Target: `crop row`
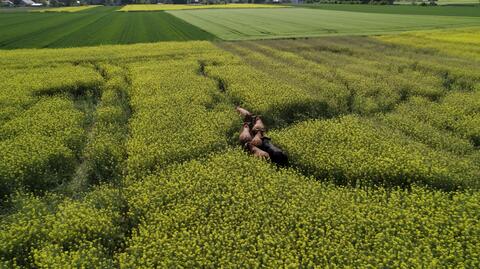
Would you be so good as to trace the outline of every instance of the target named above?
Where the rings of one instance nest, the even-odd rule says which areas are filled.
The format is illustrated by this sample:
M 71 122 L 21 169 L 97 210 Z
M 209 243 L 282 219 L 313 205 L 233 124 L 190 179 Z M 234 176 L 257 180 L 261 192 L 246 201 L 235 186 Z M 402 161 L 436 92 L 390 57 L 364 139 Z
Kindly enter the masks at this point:
M 372 51 L 372 47 L 379 47 L 378 42 L 362 38 L 334 38 L 317 40 L 276 42 L 272 41 L 225 43 L 220 46 L 242 58 L 235 66 L 217 67 L 216 75 L 227 82 L 227 93 L 240 95 L 240 100 L 253 100 L 246 103 L 247 108 L 256 108 L 259 101 L 283 112 L 284 107 L 275 103 L 277 98 L 287 97 L 284 103 L 289 104 L 303 95 L 315 101 L 316 114 L 312 109 L 307 110 L 295 109 L 301 116 L 277 114 L 282 116 L 275 122 L 302 121 L 302 116 L 308 118 L 328 118 L 352 113 L 364 116 L 324 122 L 320 121 L 305 122 L 283 131 L 274 132 L 273 136 L 293 158 L 295 164 L 306 172 L 319 178 L 327 177 L 338 183 L 359 184 L 374 183 L 405 186 L 415 182 L 446 189 L 478 187 L 478 124 L 480 119 L 478 97 L 478 76 L 471 69 L 476 63 L 468 63 L 461 59 L 444 60 L 440 57 L 421 53 L 414 59 L 414 53 L 392 48 L 396 53 Z M 267 83 L 272 87 L 228 82 L 240 76 L 224 70 L 239 68 L 252 70 L 240 72 L 250 77 L 278 78 L 275 83 Z
M 443 151 L 432 149 L 424 144 L 413 141 L 392 128 L 387 128 L 371 120 L 350 116 L 345 116 L 338 119 L 326 120 L 307 121 L 271 134 L 272 138 L 276 141 L 290 154 L 290 158 L 304 171 L 321 179 L 326 178 L 340 184 L 347 184 L 360 186 L 371 183 L 390 186 L 394 185 L 407 186 L 413 183 L 424 184 L 449 190 L 459 188 L 478 187 L 478 178 L 480 174 L 478 163 L 466 156 L 460 156 Z
M 0 176 L 1 196 L 11 193 L 16 189 L 25 187 L 30 190 L 44 190 L 68 179 L 69 175 L 74 171 L 76 162 L 80 156 L 86 137 L 84 128 L 87 120 L 84 112 L 79 109 L 77 100 L 83 99 L 83 94 L 94 94 L 95 89 L 101 85 L 102 79 L 96 71 L 88 67 L 64 65 L 54 67 L 36 68 L 21 70 L 15 69 L 4 71 L 7 79 L 2 82 L 0 96 L 2 118 L 0 120 Z M 78 72 L 78 75 L 71 75 Z
M 150 175 L 122 190 L 100 185 L 79 201 L 51 194 L 40 198 L 32 195 L 17 195 L 11 203 L 16 212 L 0 219 L 0 265 L 7 267 L 14 265 L 39 268 L 66 267 L 101 267 L 144 268 L 177 266 L 192 267 L 315 267 L 335 266 L 346 267 L 428 267 L 432 266 L 477 268 L 480 264 L 478 257 L 480 222 L 479 194 L 472 192 L 458 192 L 446 193 L 416 186 L 408 190 L 399 189 L 338 187 L 305 177 L 292 170 L 277 169 L 263 160 L 255 159 L 237 149 L 215 154 L 205 158 L 174 165 Z M 126 236 L 133 227 L 131 238 Z
M 146 59 L 165 59 L 180 59 L 183 57 L 193 57 L 219 50 L 209 42 L 201 41 L 193 41 L 189 42 L 172 42 L 141 44 L 121 45 L 109 45 L 84 48 L 53 49 L 47 50 L 1 50 L 0 65 L 11 71 L 7 77 L 9 82 L 12 73 L 18 73 L 12 69 L 23 70 L 27 65 L 29 68 L 38 67 L 48 69 L 56 66 L 60 68 L 68 68 L 68 65 L 89 62 L 119 62 L 124 63 L 140 61 Z M 75 76 L 59 76 L 49 78 L 52 80 L 68 79 L 75 79 L 85 73 L 72 71 Z M 24 81 L 29 82 L 28 78 L 37 76 L 41 76 L 42 72 L 37 71 L 30 74 L 22 74 L 26 77 Z M 43 80 L 46 82 L 50 80 Z
M 277 170 L 263 161 L 254 159 L 238 150 L 212 156 L 206 161 L 193 161 L 167 169 L 129 187 L 127 197 L 133 218 L 139 225 L 128 244 L 126 252 L 119 255 L 119 261 L 122 268 L 143 268 L 181 266 L 188 267 L 289 267 L 293 268 L 337 266 L 342 267 L 429 267 L 435 265 L 441 267 L 476 267 L 480 261 L 476 254 L 479 244 L 479 193 L 446 193 L 415 187 L 410 191 L 398 189 L 355 189 L 324 184 L 289 170 Z
M 291 63 L 287 63 L 276 60 L 285 55 L 264 55 L 258 52 L 258 48 L 248 48 L 244 42 L 241 46 L 237 46 L 233 43 L 226 43 L 221 46 L 239 55 L 244 62 L 243 65 L 250 70 L 245 77 L 256 76 L 260 78 L 258 80 L 266 81 L 263 84 L 255 85 L 256 81 L 252 83 L 254 85 L 243 85 L 240 83 L 233 84 L 228 90 L 241 93 L 249 91 L 254 92 L 251 102 L 255 102 L 263 101 L 268 109 L 262 109 L 267 116 L 273 112 L 278 114 L 276 122 L 282 123 L 282 121 L 288 123 L 298 120 L 306 119 L 314 117 L 329 117 L 348 112 L 347 100 L 351 94 L 350 90 L 343 84 L 335 80 L 335 73 L 327 68 L 312 67 L 302 62 L 298 67 Z M 235 76 L 227 72 L 222 77 L 227 81 Z M 280 107 L 274 98 L 279 98 Z M 302 67 L 302 71 L 298 70 Z
M 448 150 L 459 154 L 471 152 L 480 145 L 480 91 L 467 93 L 459 92 L 450 93 L 437 103 L 420 98 L 415 98 L 397 107 L 393 113 L 384 115 L 381 118 L 394 128 L 399 129 L 422 142 L 435 148 Z M 422 132 L 423 128 L 428 128 Z
M 222 150 L 228 146 L 228 134 L 238 117 L 234 113 L 233 107 L 226 102 L 221 92 L 218 88 L 217 81 L 202 74 L 202 64 L 196 58 L 184 58 L 180 60 L 142 62 L 129 65 L 132 79 L 131 102 L 133 113 L 130 123 L 130 132 L 131 136 L 127 144 L 129 158 L 127 165 L 129 175 L 137 177 L 163 167 L 173 162 L 178 162 L 201 156 L 213 151 Z M 201 55 L 207 58 L 215 57 L 215 53 L 211 55 Z
M 66 93 L 77 94 L 88 88 L 96 88 L 101 84 L 102 80 L 98 73 L 91 68 L 80 66 L 75 66 L 67 64 L 52 66 L 46 66 L 35 68 L 28 68 L 24 69 L 10 68 L 0 71 L 1 76 L 5 78 L 0 81 L 0 124 L 17 116 L 37 101 L 39 96 Z
M 478 36 L 479 27 L 468 28 L 449 30 L 442 30 L 436 31 L 408 33 L 400 35 L 392 35 L 379 37 L 380 40 L 391 43 L 420 48 L 437 50 L 446 55 L 464 58 L 466 59 L 480 61 L 480 49 L 479 51 L 480 39 Z
M 32 190 L 48 188 L 66 179 L 69 174 L 73 171 L 75 162 L 85 138 L 83 126 L 83 114 L 76 109 L 72 101 L 65 98 L 58 97 L 42 100 L 21 115 L 2 125 L 0 129 L 0 135 L 2 139 L 0 143 L 0 182 L 3 196 L 14 189 L 24 186 Z
M 8 51 L 2 52 L 2 60 L 8 68 L 1 72 L 6 79 L 1 81 L 0 102 L 0 129 L 1 161 L 0 183 L 2 187 L 2 196 L 23 187 L 33 190 L 43 190 L 69 180 L 75 170 L 84 173 L 90 182 L 119 180 L 126 170 L 127 145 L 127 122 L 130 115 L 130 93 L 133 101 L 132 106 L 138 111 L 145 111 L 159 121 L 169 113 L 175 115 L 181 110 L 186 113 L 169 119 L 161 125 L 155 127 L 149 119 L 142 123 L 134 118 L 132 125 L 148 125 L 153 136 L 150 143 L 143 144 L 142 140 L 149 135 L 148 130 L 132 128 L 132 133 L 139 135 L 130 140 L 130 145 L 140 143 L 139 149 L 134 146 L 130 148 L 131 157 L 130 164 L 142 167 L 137 169 L 132 168 L 132 174 L 159 164 L 166 164 L 173 160 L 181 160 L 204 154 L 204 149 L 220 149 L 226 146 L 227 132 L 233 124 L 231 119 L 236 116 L 230 107 L 222 106 L 221 95 L 217 87 L 217 82 L 199 73 L 200 65 L 198 61 L 199 56 L 209 57 L 210 51 L 219 51 L 213 45 L 201 42 L 192 42 L 192 44 L 178 43 L 174 44 L 137 46 L 138 50 L 122 47 L 107 47 L 90 50 L 72 49 L 59 50 L 52 57 L 52 52 L 38 51 L 34 53 L 28 51 L 20 52 Z M 157 72 L 167 71 L 170 61 L 158 66 L 154 60 L 144 68 L 137 61 L 147 58 L 160 60 L 171 59 L 173 55 L 179 59 L 175 61 L 178 69 L 172 69 L 161 78 L 169 78 L 159 84 Z M 183 78 L 177 76 L 177 70 L 183 70 L 192 80 L 183 85 L 183 91 L 176 92 Z M 190 104 L 192 91 L 201 99 L 206 91 L 212 95 L 196 104 Z M 127 66 L 131 61 L 136 89 L 129 93 L 131 80 Z M 162 153 L 163 149 L 152 147 L 156 143 L 155 138 L 172 148 Z M 157 107 L 158 102 L 170 103 L 160 111 L 146 107 L 142 104 Z M 185 132 L 174 144 L 171 138 L 183 128 Z M 151 91 L 158 91 L 156 96 L 145 98 L 146 90 L 152 86 Z M 166 101 L 176 97 L 183 107 Z M 181 149 L 189 139 L 194 151 L 187 148 Z M 104 58 L 112 55 L 111 64 L 103 63 Z M 183 65 L 183 57 L 191 57 L 189 62 Z M 206 146 L 200 143 L 204 137 L 208 137 Z M 162 133 L 171 125 L 172 133 Z M 218 125 L 216 130 L 212 129 L 211 123 Z M 196 124 L 198 129 L 187 129 Z M 141 118 L 143 114 L 139 112 L 137 117 Z M 21 67 L 19 63 L 30 67 Z M 140 74 L 150 69 L 149 73 Z M 202 48 L 193 52 L 198 46 Z
M 445 88 L 449 90 L 467 90 L 480 89 L 480 74 L 476 71 L 479 67 L 478 61 L 456 57 L 446 57 L 435 52 L 434 48 L 415 49 L 417 48 L 379 41 L 369 38 L 337 37 L 333 38 L 311 39 L 300 42 L 275 42 L 269 41 L 261 43 L 283 51 L 287 51 L 299 56 L 333 68 L 345 68 L 355 62 L 356 71 L 373 64 L 384 71 L 388 71 L 390 75 L 387 80 L 391 77 L 408 79 L 411 85 L 416 85 L 416 90 L 430 89 L 438 83 L 430 84 L 432 74 L 441 78 Z M 461 48 L 462 43 L 452 43 L 450 48 Z M 432 46 L 438 45 L 442 42 L 428 41 Z M 410 78 L 410 73 L 417 74 L 416 79 Z M 451 31 L 445 34 L 448 36 L 456 32 Z M 424 36 L 423 43 L 429 40 Z M 403 35 L 391 36 L 397 38 Z M 391 37 L 386 35 L 385 39 Z M 402 37 L 408 38 L 408 35 Z
M 454 57 L 441 58 L 427 50 L 414 50 L 365 38 L 332 38 L 319 40 L 268 41 L 218 45 L 226 51 L 206 42 L 172 43 L 98 47 L 85 49 L 2 51 L 0 61 L 7 69 L 0 71 L 6 79 L 0 81 L 0 189 L 11 196 L 0 207 L 0 267 L 66 268 L 71 267 L 99 268 L 206 267 L 328 267 L 480 267 L 478 256 L 480 227 L 478 181 L 480 177 L 479 130 L 479 75 L 475 73 L 476 62 Z M 232 145 L 241 121 L 234 111 L 234 105 L 241 105 L 264 118 L 273 142 L 281 146 L 290 157 L 292 169 L 280 169 L 267 162 L 253 158 Z M 60 194 L 60 191 L 26 193 L 21 189 L 44 190 L 79 175 L 84 167 L 91 191 Z
M 45 48 L 96 46 L 108 44 L 125 44 L 155 42 L 164 41 L 211 40 L 216 38 L 214 35 L 165 12 L 116 12 L 120 7 L 106 6 L 92 8 L 78 12 L 49 12 L 48 14 L 36 12 L 20 12 L 0 15 L 0 48 L 5 49 L 28 48 Z
M 130 84 L 128 70 L 119 66 L 107 64 L 102 64 L 97 67 L 105 77 L 105 82 L 101 89 L 101 96 L 100 103 L 96 106 L 94 118 L 94 124 L 89 136 L 89 140 L 84 151 L 84 159 L 87 161 L 89 181 L 93 183 L 119 181 L 122 177 L 125 171 L 125 162 L 127 157 L 126 142 L 128 133 L 127 128 L 128 121 L 130 114 L 129 94 Z
M 277 49 L 269 46 L 270 43 L 262 42 L 246 42 L 234 44 L 227 43 L 224 47 L 238 54 L 249 63 L 274 77 L 279 76 L 285 83 L 301 89 L 325 104 L 330 115 L 336 115 L 350 113 L 356 113 L 368 115 L 378 112 L 385 112 L 390 110 L 398 103 L 412 96 L 422 96 L 435 99 L 446 93 L 441 77 L 408 67 L 393 61 L 367 59 L 352 55 L 347 48 L 341 49 L 337 48 L 338 52 L 332 52 L 333 48 L 323 48 L 309 47 L 301 54 L 293 53 L 284 48 Z M 295 46 L 295 42 L 290 45 Z
M 89 193 L 82 200 L 74 200 L 54 194 L 48 194 L 42 197 L 23 194 L 17 194 L 11 202 L 14 213 L 2 217 L 0 221 L 0 267 L 5 268 L 19 267 L 24 268 L 70 268 L 74 267 L 93 268 L 103 268 L 112 267 L 113 262 L 109 257 L 124 239 L 125 227 L 122 211 L 124 207 L 119 190 L 106 186 L 102 186 Z

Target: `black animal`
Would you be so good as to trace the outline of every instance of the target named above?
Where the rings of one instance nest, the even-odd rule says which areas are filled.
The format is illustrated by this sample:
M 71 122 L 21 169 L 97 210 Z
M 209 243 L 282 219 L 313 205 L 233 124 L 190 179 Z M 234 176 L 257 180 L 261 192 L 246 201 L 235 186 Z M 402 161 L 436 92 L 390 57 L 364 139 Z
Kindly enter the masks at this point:
M 267 137 L 263 137 L 262 140 L 262 144 L 259 148 L 264 151 L 268 153 L 272 162 L 280 166 L 287 166 L 289 162 L 288 157 L 281 149 L 274 145 L 270 142 L 271 139 Z

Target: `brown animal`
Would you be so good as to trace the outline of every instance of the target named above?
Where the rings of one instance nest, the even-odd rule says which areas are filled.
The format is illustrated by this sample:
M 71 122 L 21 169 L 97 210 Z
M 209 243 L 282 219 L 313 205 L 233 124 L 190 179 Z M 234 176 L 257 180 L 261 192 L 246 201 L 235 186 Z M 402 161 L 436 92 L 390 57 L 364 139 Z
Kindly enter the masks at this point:
M 248 142 L 252 141 L 252 136 L 250 133 L 250 128 L 248 123 L 244 123 L 240 132 L 239 139 L 240 143 L 243 144 L 247 143 Z
M 253 138 L 251 142 L 251 144 L 257 147 L 263 146 L 262 145 L 263 143 L 262 138 L 264 137 L 263 132 L 264 131 L 261 131 L 257 132 L 255 136 Z
M 237 112 L 243 117 L 245 122 L 250 121 L 251 121 L 251 119 L 253 115 L 252 113 L 245 109 L 239 106 L 237 106 L 236 109 Z
M 266 129 L 265 126 L 263 122 L 259 116 L 256 116 L 255 119 L 254 124 L 252 128 L 253 133 L 256 133 L 262 131 L 263 133 Z
M 245 145 L 245 146 L 253 156 L 261 158 L 270 159 L 270 157 L 268 153 L 251 144 L 252 143 L 248 142 Z

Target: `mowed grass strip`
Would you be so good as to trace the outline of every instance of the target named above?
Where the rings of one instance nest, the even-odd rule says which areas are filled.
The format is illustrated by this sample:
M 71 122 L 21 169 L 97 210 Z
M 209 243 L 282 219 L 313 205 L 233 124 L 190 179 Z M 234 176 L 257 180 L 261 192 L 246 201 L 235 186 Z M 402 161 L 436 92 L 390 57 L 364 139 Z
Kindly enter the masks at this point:
M 61 12 L 43 13 L 22 13 L 0 14 L 0 48 L 6 49 L 25 48 L 43 48 L 47 47 L 54 48 L 101 45 L 106 44 L 124 44 L 167 41 L 202 40 L 213 40 L 215 36 L 165 12 L 150 12 L 132 13 L 114 12 L 119 8 L 113 7 L 99 7 L 82 12 L 66 13 Z
M 272 38 L 321 36 L 328 35 L 362 35 L 426 29 L 480 25 L 478 18 L 460 17 L 381 14 L 336 11 L 315 9 L 292 8 L 290 9 L 263 9 L 195 10 L 167 11 L 171 14 L 211 33 L 225 40 L 267 39 Z
M 477 8 L 469 6 L 426 6 L 402 5 L 350 5 L 328 4 L 305 4 L 300 7 L 328 10 L 346 11 L 355 12 L 375 13 L 388 14 L 398 14 L 421 15 L 453 16 L 480 17 L 480 8 Z
M 203 5 L 198 5 L 176 4 L 136 4 L 134 5 L 127 5 L 122 7 L 119 11 L 125 11 L 129 12 L 134 11 L 153 11 L 174 10 L 178 10 L 201 9 L 236 9 L 241 8 L 239 9 L 246 8 L 284 8 L 289 6 L 284 6 L 264 4 L 225 4 Z

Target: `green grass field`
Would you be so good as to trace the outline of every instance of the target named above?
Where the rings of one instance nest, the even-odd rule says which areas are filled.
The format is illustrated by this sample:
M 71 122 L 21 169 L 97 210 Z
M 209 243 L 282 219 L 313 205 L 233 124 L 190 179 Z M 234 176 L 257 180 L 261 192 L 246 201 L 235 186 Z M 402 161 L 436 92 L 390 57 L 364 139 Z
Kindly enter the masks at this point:
M 439 5 L 473 5 L 477 6 L 480 5 L 480 2 L 476 0 L 440 0 L 436 3 Z
M 8 13 L 0 14 L 0 48 L 10 49 L 15 48 L 71 47 L 76 46 L 89 46 L 105 44 L 123 44 L 179 40 L 210 40 L 215 38 L 213 35 L 187 23 L 169 14 L 162 12 L 140 13 L 134 13 L 114 12 L 119 8 L 113 7 L 99 7 L 76 12 L 18 13 Z
M 430 6 L 396 5 L 359 5 L 337 4 L 310 4 L 306 5 L 301 5 L 301 7 L 305 7 L 317 9 L 330 10 L 371 13 L 392 14 L 426 15 L 449 16 L 459 16 L 480 17 L 480 7 L 462 6 Z
M 460 6 L 464 5 L 471 6 L 479 5 L 480 4 L 478 0 L 439 0 L 436 2 L 438 6 L 439 5 L 445 6 L 446 5 L 456 6 Z M 421 3 L 421 1 L 409 0 L 401 0 L 399 1 L 395 1 L 395 4 L 405 4 L 410 5 L 414 2 L 418 3 L 417 4 Z
M 354 12 L 300 8 L 214 9 L 141 12 L 118 12 L 118 7 L 95 7 L 72 12 L 12 12 L 0 13 L 0 48 L 8 49 L 21 48 L 29 48 L 89 46 L 108 44 L 125 44 L 164 41 L 199 40 L 223 39 L 228 40 L 263 39 L 291 37 L 308 37 L 328 35 L 360 35 L 386 33 L 403 31 L 480 25 L 478 18 L 463 17 L 407 15 Z
M 359 35 L 426 29 L 455 27 L 480 25 L 480 20 L 476 18 L 464 17 L 430 16 L 386 14 L 379 14 L 367 13 L 295 8 L 296 9 L 236 10 L 199 10 L 167 11 L 171 14 L 209 32 L 225 40 L 262 39 L 285 37 L 293 37 L 350 34 Z

